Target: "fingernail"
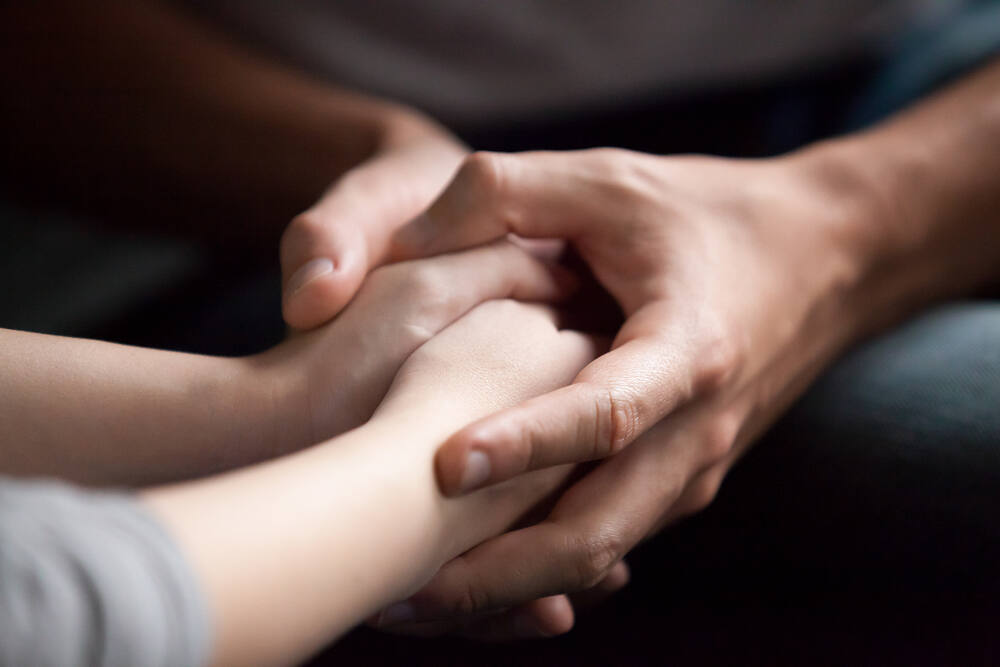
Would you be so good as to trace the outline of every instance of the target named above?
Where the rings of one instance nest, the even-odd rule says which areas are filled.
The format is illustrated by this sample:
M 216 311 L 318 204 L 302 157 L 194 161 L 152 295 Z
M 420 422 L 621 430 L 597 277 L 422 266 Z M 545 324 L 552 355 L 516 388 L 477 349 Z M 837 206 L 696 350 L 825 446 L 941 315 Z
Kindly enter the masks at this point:
M 475 489 L 482 485 L 490 476 L 491 468 L 488 456 L 484 452 L 477 450 L 472 450 L 467 454 L 459 491 L 462 493 L 466 493 Z
M 290 297 L 310 283 L 319 278 L 334 271 L 334 263 L 329 258 L 316 258 L 309 261 L 301 267 L 293 274 L 289 280 L 286 288 L 286 292 Z
M 414 605 L 406 601 L 393 604 L 386 608 L 380 613 L 377 624 L 380 627 L 394 625 L 409 622 L 415 619 L 416 615 Z

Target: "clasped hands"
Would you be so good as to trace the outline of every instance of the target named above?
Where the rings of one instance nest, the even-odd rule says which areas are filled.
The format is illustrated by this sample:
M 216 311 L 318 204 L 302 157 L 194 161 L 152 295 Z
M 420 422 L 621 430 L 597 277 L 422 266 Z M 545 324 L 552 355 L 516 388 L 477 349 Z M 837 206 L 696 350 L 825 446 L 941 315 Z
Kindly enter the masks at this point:
M 644 538 L 711 503 L 727 471 L 751 443 L 864 327 L 857 315 L 869 269 L 866 253 L 875 243 L 860 231 L 880 212 L 876 196 L 856 181 L 835 148 L 822 147 L 768 160 L 732 160 L 699 156 L 661 157 L 608 148 L 566 153 L 470 154 L 439 128 L 427 125 L 381 152 L 333 185 L 316 206 L 294 220 L 283 236 L 284 314 L 289 324 L 305 330 L 326 321 L 350 303 L 333 324 L 363 317 L 366 335 L 337 350 L 351 382 L 307 386 L 314 436 L 322 438 L 365 421 L 408 353 L 483 300 L 506 297 L 547 301 L 565 296 L 569 282 L 561 269 L 546 265 L 503 237 L 558 239 L 570 244 L 625 316 L 607 351 L 585 367 L 570 384 L 474 422 L 451 436 L 438 451 L 435 468 L 442 493 L 457 496 L 541 468 L 600 459 L 600 463 L 560 493 L 543 519 L 490 539 L 444 565 L 425 588 L 372 619 L 381 628 L 424 634 L 451 631 L 487 638 L 551 635 L 569 630 L 573 622 L 571 593 L 612 591 L 628 581 L 622 558 Z M 343 404 L 334 393 L 344 388 L 365 398 L 347 413 L 331 414 L 327 406 Z M 299 337 L 324 335 L 322 328 Z

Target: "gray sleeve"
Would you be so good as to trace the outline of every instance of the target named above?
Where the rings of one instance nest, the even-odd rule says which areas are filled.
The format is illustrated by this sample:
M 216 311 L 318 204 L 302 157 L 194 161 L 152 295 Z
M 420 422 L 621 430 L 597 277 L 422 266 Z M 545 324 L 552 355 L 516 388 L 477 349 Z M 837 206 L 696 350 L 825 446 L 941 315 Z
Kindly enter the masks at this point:
M 179 667 L 204 664 L 208 658 L 210 631 L 207 610 L 193 572 L 163 526 L 139 503 L 126 494 L 90 491 L 51 481 L 18 481 L 0 476 L 0 666 L 122 666 Z

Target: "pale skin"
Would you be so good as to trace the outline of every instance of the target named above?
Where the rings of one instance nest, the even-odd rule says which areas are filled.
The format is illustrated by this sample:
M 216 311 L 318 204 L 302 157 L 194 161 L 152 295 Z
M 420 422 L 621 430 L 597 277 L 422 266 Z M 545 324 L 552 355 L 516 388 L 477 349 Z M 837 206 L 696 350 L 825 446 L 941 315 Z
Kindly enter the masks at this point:
M 419 348 L 404 364 L 376 414 L 364 426 L 300 453 L 217 477 L 144 492 L 141 496 L 172 532 L 200 578 L 214 620 L 213 664 L 287 664 L 299 661 L 387 603 L 409 594 L 429 579 L 442 563 L 507 527 L 556 489 L 569 471 L 565 465 L 458 499 L 446 499 L 438 490 L 433 470 L 433 455 L 440 441 L 461 424 L 569 381 L 595 355 L 594 341 L 579 333 L 558 330 L 554 314 L 543 307 L 496 300 L 480 306 Z M 538 607 L 563 603 L 545 600 Z
M 372 273 L 351 303 L 333 322 L 253 357 L 230 359 L 169 352 L 13 331 L 0 331 L 0 405 L 2 473 L 25 476 L 56 476 L 90 484 L 140 487 L 171 480 L 175 484 L 138 490 L 138 497 L 164 522 L 197 576 L 211 617 L 213 665 L 296 663 L 392 601 L 416 591 L 446 561 L 517 523 L 564 484 L 571 466 L 553 467 L 457 500 L 444 497 L 437 487 L 432 463 L 437 445 L 460 425 L 568 382 L 605 344 L 583 334 L 559 329 L 553 309 L 506 299 L 553 300 L 566 292 L 553 270 L 518 247 L 503 241 L 450 255 L 394 264 Z M 564 629 L 539 627 L 535 618 L 560 617 L 564 600 L 554 597 L 527 607 L 522 623 L 552 635 Z
M 126 49 L 131 69 L 83 67 L 136 87 L 139 103 L 165 82 L 183 81 L 189 94 L 177 128 L 204 128 L 207 118 L 237 118 L 209 149 L 195 140 L 206 132 L 148 133 L 171 140 L 148 148 L 161 175 L 181 173 L 202 191 L 233 195 L 231 183 L 255 183 L 239 191 L 261 211 L 300 210 L 331 180 L 320 200 L 291 223 L 282 237 L 283 308 L 287 323 L 299 329 L 319 325 L 345 306 L 368 271 L 388 260 L 462 247 L 515 231 L 526 236 L 557 236 L 572 242 L 629 317 L 611 353 L 583 371 L 571 386 L 456 433 L 437 458 L 438 479 L 446 493 L 494 482 L 538 466 L 598 458 L 618 452 L 567 493 L 549 519 L 535 530 L 511 533 L 445 568 L 437 580 L 402 611 L 418 618 L 466 617 L 469 613 L 575 590 L 601 578 L 635 544 L 660 526 L 709 503 L 730 466 L 762 430 L 847 346 L 937 300 L 975 292 L 996 281 L 1000 253 L 997 228 L 1000 118 L 1000 66 L 993 64 L 871 130 L 769 160 L 740 161 L 703 157 L 650 156 L 620 151 L 472 156 L 448 132 L 417 112 L 310 80 L 252 55 L 165 6 L 135 2 L 122 11 L 158 19 L 144 23 L 133 16 L 125 35 L 138 35 L 144 49 Z M 537 568 L 515 572 L 496 564 L 521 549 L 537 554 Z M 390 236 L 428 206 L 428 214 L 390 249 Z M 512 633 L 509 617 L 500 614 L 478 632 Z M 466 456 L 480 451 L 489 463 L 467 478 Z M 559 618 L 536 619 L 548 628 L 572 625 L 564 604 Z M 187 39 L 191 58 L 174 61 L 172 45 Z M 150 76 L 144 64 L 170 64 L 169 76 Z M 39 12 L 45 21 L 67 13 L 21 7 L 5 11 Z M 99 5 L 89 4 L 73 21 L 93 21 Z M 213 83 L 219 79 L 240 82 L 237 96 Z M 168 14 L 173 32 L 164 40 L 156 28 Z M 117 32 L 105 30 L 103 43 L 115 49 Z M 198 77 L 199 68 L 225 72 L 225 77 Z M 219 158 L 208 163 L 183 158 L 207 153 Z M 82 48 L 71 60 L 84 64 L 90 51 Z M 44 128 L 43 115 L 31 113 L 32 127 Z M 12 76 L 27 69 L 10 60 Z M 213 167 L 190 173 L 191 163 Z
M 1 472 L 19 475 L 55 475 L 87 484 L 135 486 L 186 479 L 230 469 L 301 449 L 363 424 L 372 414 L 401 365 L 414 350 L 479 303 L 491 299 L 511 297 L 531 301 L 551 301 L 566 291 L 553 270 L 506 241 L 487 247 L 426 260 L 393 264 L 371 274 L 354 300 L 335 321 L 260 354 L 242 358 L 218 358 L 0 329 L 0 422 Z
M 253 52 L 169 3 L 153 0 L 76 2 L 53 1 L 11 5 L 0 8 L 8 56 L 0 66 L 0 80 L 13 92 L 0 106 L 4 127 L 11 182 L 39 188 L 46 201 L 69 200 L 99 212 L 124 216 L 124 223 L 208 236 L 240 244 L 268 247 L 292 212 L 308 208 L 289 225 L 281 243 L 284 317 L 292 327 L 311 329 L 344 309 L 372 268 L 384 262 L 392 233 L 422 210 L 446 184 L 469 150 L 445 129 L 416 110 L 318 81 Z M 3 470 L 17 474 L 52 474 L 90 484 L 137 485 L 166 482 L 231 469 L 302 447 L 345 426 L 314 419 L 309 401 L 299 401 L 296 413 L 309 415 L 279 425 L 271 416 L 276 394 L 305 392 L 303 374 L 271 372 L 302 343 L 291 343 L 256 360 L 220 360 L 3 331 L 4 349 L 18 360 L 7 380 L 25 381 L 35 391 L 15 392 L 19 409 L 5 412 L 11 450 Z M 471 294 L 441 305 L 439 285 L 491 280 L 477 262 L 477 274 L 457 280 L 438 271 L 399 296 L 406 315 L 419 317 L 409 343 L 377 359 L 374 344 L 354 350 L 376 375 L 364 385 L 368 400 L 349 406 L 353 426 L 370 410 L 406 352 L 480 298 Z M 553 634 L 567 630 L 565 613 L 522 619 L 535 631 Z M 112 424 L 90 408 L 92 402 L 112 401 L 126 409 Z M 433 292 L 432 303 L 449 316 L 426 321 L 414 310 Z M 622 586 L 627 578 L 621 568 L 596 588 L 600 592 Z M 183 398 L 198 394 L 200 408 L 189 414 Z M 109 373 L 119 352 L 132 363 Z M 371 309 L 381 319 L 395 311 L 387 306 Z M 530 291 L 509 290 L 511 297 L 530 298 Z M 408 283 L 405 273 L 381 283 Z M 316 374 L 312 387 L 349 386 L 326 384 Z M 53 407 L 66 407 L 69 415 L 53 417 Z M 516 284 L 524 266 L 510 266 Z M 54 385 L 66 403 L 55 406 Z M 330 348 L 340 339 L 329 328 Z

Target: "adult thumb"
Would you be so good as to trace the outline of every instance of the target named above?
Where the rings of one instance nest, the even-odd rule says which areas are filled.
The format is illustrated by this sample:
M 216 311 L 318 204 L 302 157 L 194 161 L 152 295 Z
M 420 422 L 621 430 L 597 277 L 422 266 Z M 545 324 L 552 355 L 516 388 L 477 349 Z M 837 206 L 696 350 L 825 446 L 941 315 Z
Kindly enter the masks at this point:
M 492 241 L 511 233 L 526 238 L 572 238 L 581 232 L 588 217 L 578 202 L 583 184 L 569 168 L 571 157 L 556 153 L 533 153 L 511 154 L 480 152 L 467 157 L 449 184 L 426 211 L 398 230 L 393 237 L 389 254 L 393 260 L 413 259 L 463 249 Z
M 336 315 L 352 298 L 369 270 L 369 256 L 363 222 L 358 217 L 359 212 L 345 202 L 340 201 L 335 187 L 319 204 L 293 219 L 284 232 L 281 240 L 280 255 L 282 274 L 282 307 L 284 319 L 289 326 L 299 329 L 310 329 L 326 322 Z
M 329 320 L 349 302 L 370 270 L 386 261 L 392 234 L 432 201 L 447 182 L 464 153 L 461 146 L 444 137 L 412 144 L 385 153 L 356 168 L 343 177 L 309 210 L 295 218 L 285 231 L 281 245 L 281 260 L 283 280 L 283 310 L 286 323 L 295 328 L 312 328 Z

